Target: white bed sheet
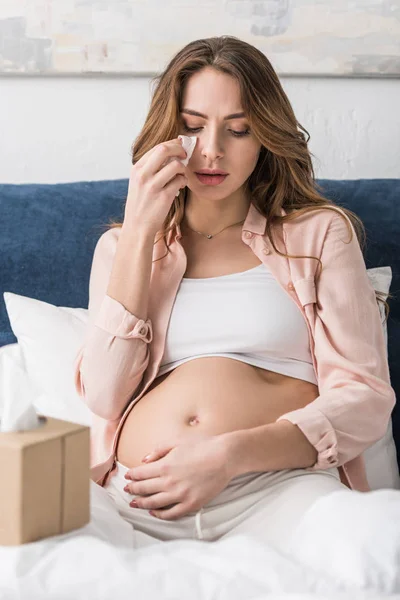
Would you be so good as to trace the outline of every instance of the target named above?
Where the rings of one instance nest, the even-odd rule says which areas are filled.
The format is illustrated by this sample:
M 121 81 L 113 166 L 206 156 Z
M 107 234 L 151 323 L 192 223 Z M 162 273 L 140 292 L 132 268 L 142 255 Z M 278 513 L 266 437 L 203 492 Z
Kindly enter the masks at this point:
M 331 598 L 400 598 L 400 491 L 392 489 L 375 490 L 369 493 L 339 491 L 320 499 L 312 505 L 295 531 L 287 554 L 282 554 L 272 547 L 242 535 L 212 542 L 181 540 L 154 543 L 145 547 L 136 547 L 137 536 L 142 537 L 119 514 L 112 500 L 104 489 L 91 481 L 91 521 L 87 526 L 69 533 L 17 547 L 0 547 L 0 600 L 65 600 L 130 599 L 139 600 L 235 600 L 273 598 Z M 22 365 L 16 344 L 6 352 Z M 0 351 L 0 372 L 4 353 Z M 43 397 L 43 407 L 49 406 Z M 37 398 L 37 409 L 42 402 Z
M 8 600 L 108 599 L 173 600 L 235 600 L 273 598 L 330 598 L 400 598 L 400 492 L 396 490 L 379 490 L 364 494 L 355 491 L 350 501 L 348 492 L 338 491 L 317 501 L 309 510 L 294 534 L 290 550 L 285 554 L 242 535 L 213 542 L 178 540 L 135 548 L 134 530 L 118 513 L 114 504 L 104 489 L 91 481 L 91 523 L 70 533 L 18 547 L 0 547 L 0 598 Z

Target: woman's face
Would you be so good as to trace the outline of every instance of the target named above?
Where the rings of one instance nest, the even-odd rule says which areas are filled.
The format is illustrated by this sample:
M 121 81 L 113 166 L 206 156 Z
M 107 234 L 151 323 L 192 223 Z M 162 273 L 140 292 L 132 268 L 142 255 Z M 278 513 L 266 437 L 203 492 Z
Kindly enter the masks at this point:
M 249 129 L 248 122 L 244 116 L 225 118 L 231 115 L 244 112 L 241 105 L 239 85 L 235 79 L 210 67 L 206 67 L 189 78 L 183 94 L 180 129 L 180 134 L 198 137 L 197 142 L 187 168 L 188 188 L 197 196 L 227 197 L 239 189 L 247 180 L 256 166 L 261 146 Z M 204 168 L 213 169 L 220 169 L 230 174 L 218 185 L 206 185 L 197 178 L 196 172 Z M 200 113 L 204 116 L 188 114 L 188 111 Z

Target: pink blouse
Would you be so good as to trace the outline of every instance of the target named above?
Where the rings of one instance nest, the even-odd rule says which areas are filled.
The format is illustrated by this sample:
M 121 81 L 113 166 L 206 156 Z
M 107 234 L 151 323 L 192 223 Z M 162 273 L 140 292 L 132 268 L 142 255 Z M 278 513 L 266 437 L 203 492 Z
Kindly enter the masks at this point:
M 266 235 L 266 219 L 251 203 L 242 231 L 242 240 L 267 267 L 304 316 L 308 328 L 310 348 L 318 385 L 319 396 L 305 407 L 283 414 L 277 420 L 285 419 L 297 425 L 318 452 L 317 462 L 309 470 L 338 467 L 342 482 L 353 490 L 370 491 L 362 453 L 385 434 L 395 402 L 395 393 L 391 385 L 384 336 L 379 309 L 355 231 L 347 218 L 353 232 L 353 239 L 348 243 L 350 233 L 341 214 L 326 209 L 318 210 L 274 228 L 276 246 L 282 253 L 303 256 L 298 259 L 282 257 L 274 251 Z M 186 254 L 180 242 L 181 232 L 178 225 L 169 235 L 170 251 L 167 255 L 163 239 L 154 245 L 153 260 L 166 254 L 165 258 L 153 263 L 149 294 L 148 319 L 144 322 L 106 293 L 120 232 L 119 228 L 110 229 L 101 236 L 95 248 L 89 286 L 89 318 L 84 342 L 75 359 L 75 387 L 93 413 L 91 456 L 91 478 L 102 486 L 115 467 L 116 445 L 121 428 L 129 412 L 145 393 L 156 377 L 161 362 L 170 314 L 181 281 L 186 269 Z M 304 256 L 315 256 L 321 259 L 323 268 L 319 281 L 315 281 L 318 261 Z

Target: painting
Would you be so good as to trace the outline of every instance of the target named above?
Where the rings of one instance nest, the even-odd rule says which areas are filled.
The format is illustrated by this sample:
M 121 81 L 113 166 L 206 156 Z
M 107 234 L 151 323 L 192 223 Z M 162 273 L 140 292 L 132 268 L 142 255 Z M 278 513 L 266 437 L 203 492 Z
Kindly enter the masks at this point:
M 92 74 L 153 76 L 163 70 L 172 56 L 190 41 L 215 36 L 232 35 L 254 45 L 267 56 L 280 76 L 400 77 L 400 0 L 126 0 L 0 0 L 0 73 L 30 75 L 88 75 Z

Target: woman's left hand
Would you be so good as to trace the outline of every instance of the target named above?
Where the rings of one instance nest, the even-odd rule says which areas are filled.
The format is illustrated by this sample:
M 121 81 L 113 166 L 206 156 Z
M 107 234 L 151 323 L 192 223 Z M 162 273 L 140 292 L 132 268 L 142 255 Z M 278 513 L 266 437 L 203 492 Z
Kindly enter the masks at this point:
M 213 435 L 195 441 L 163 445 L 154 449 L 150 454 L 145 464 L 129 469 L 125 476 L 128 481 L 125 491 L 140 496 L 135 498 L 138 508 L 149 509 L 153 515 L 162 519 L 178 519 L 187 514 L 198 510 L 215 497 L 226 487 L 234 475 L 230 466 L 229 452 L 225 435 Z

